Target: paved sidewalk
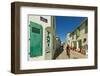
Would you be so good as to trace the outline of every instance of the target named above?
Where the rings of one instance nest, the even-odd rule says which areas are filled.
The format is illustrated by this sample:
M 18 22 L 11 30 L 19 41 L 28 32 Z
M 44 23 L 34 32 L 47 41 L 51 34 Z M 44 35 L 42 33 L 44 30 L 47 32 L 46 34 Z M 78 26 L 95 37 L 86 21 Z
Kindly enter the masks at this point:
M 55 59 L 68 59 L 68 57 L 65 50 Z

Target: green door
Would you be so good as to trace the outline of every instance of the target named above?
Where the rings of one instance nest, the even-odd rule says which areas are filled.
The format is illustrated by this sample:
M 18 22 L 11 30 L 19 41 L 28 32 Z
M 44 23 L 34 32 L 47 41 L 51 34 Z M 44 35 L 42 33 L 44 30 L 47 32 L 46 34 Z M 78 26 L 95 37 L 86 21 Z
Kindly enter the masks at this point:
M 79 42 L 79 48 L 82 48 L 82 40 L 77 41 Z
M 30 42 L 30 57 L 33 57 L 42 56 L 42 36 L 43 32 L 42 34 L 43 30 L 43 29 L 41 25 L 33 22 L 31 20 L 30 23 L 30 40 L 29 38 Z

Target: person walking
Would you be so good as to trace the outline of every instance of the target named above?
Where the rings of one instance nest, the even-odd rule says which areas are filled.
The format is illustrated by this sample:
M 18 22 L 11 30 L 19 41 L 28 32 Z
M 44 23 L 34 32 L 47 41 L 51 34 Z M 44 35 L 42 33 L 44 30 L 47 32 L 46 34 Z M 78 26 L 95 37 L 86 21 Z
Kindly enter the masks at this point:
M 70 48 L 69 44 L 67 44 L 66 51 L 68 58 L 70 58 Z

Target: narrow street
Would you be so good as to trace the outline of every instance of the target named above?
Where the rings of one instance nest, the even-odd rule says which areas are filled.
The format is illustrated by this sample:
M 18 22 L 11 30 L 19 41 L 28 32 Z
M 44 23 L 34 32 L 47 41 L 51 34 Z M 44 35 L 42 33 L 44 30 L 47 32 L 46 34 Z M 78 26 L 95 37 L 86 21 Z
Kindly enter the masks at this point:
M 70 59 L 76 59 L 87 58 L 87 56 L 82 54 L 75 51 L 72 51 L 71 49 L 70 54 Z M 67 55 L 66 50 L 65 50 L 60 54 L 59 55 L 56 59 L 69 59 Z

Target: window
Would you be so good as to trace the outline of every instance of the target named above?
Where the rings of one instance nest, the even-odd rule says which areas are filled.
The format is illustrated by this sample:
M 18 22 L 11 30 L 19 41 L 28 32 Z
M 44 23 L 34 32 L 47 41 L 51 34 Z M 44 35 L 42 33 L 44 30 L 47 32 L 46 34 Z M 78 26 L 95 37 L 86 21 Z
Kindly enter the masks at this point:
M 37 33 L 40 34 L 40 29 L 33 27 L 32 26 L 32 31 L 33 33 Z
M 87 42 L 85 41 L 88 39 L 84 38 L 83 42 Z

